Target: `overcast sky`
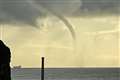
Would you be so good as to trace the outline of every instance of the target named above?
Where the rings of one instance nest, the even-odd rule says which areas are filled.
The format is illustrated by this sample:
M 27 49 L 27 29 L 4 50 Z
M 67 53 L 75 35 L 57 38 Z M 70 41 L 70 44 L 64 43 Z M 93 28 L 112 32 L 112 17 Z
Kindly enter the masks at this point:
M 93 11 L 93 12 L 97 10 L 102 10 L 104 11 L 109 10 L 113 12 L 114 13 L 118 13 L 118 8 L 120 7 L 119 5 L 120 1 L 118 0 L 18 0 L 20 1 L 16 0 L 0 0 L 0 22 L 3 23 L 9 23 L 14 22 L 12 23 L 18 22 L 33 25 L 31 24 L 35 25 L 35 22 L 36 18 L 41 17 L 39 16 L 44 16 L 47 14 L 42 10 L 41 6 L 42 7 L 49 9 L 51 10 L 49 11 L 54 11 L 63 15 L 67 15 L 72 14 L 76 15 L 76 14 L 81 12 L 79 11 L 86 11 L 86 10 L 90 12 Z
M 18 65 L 22 65 L 24 67 L 39 67 L 40 65 L 40 57 L 45 55 L 46 59 L 46 67 L 77 67 L 94 66 L 98 67 L 103 66 L 101 67 L 109 66 L 113 67 L 114 66 L 119 66 L 118 62 L 119 58 L 118 54 L 118 26 L 119 24 L 118 17 L 115 13 L 118 13 L 119 4 L 118 0 L 18 0 L 0 0 L 0 31 L 1 39 L 4 40 L 7 45 L 11 48 L 12 56 L 12 66 Z M 58 18 L 52 14 L 49 13 L 45 10 L 43 9 L 47 9 L 51 11 L 55 11 L 58 14 L 64 15 L 67 20 L 69 21 L 76 33 L 76 46 L 74 43 L 69 30 L 65 24 Z M 84 16 L 67 16 L 72 14 L 75 15 L 78 13 L 81 13 L 85 11 L 87 15 L 83 17 Z M 95 12 L 100 9 L 101 14 L 96 16 L 96 13 L 95 14 L 94 16 L 89 16 L 91 12 Z M 111 15 L 106 15 L 102 14 L 103 12 L 108 10 L 114 13 L 115 14 Z M 41 28 L 32 27 L 36 25 Z

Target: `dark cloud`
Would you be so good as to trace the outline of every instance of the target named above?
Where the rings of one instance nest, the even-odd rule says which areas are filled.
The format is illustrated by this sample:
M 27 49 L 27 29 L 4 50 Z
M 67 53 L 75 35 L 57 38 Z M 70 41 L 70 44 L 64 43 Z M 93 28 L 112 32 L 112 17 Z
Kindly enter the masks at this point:
M 105 10 L 105 11 L 109 9 L 113 11 L 114 12 L 118 10 L 119 4 L 120 1 L 118 0 L 0 0 L 0 23 L 10 23 L 14 22 L 26 24 L 35 25 L 36 18 L 40 17 L 44 17 L 47 13 L 46 13 L 42 10 L 41 6 L 51 11 L 53 11 L 59 14 L 66 15 L 72 14 L 76 12 L 80 12 L 86 10 L 90 11 L 101 10 Z
M 27 2 L 29 1 L 25 0 L 20 1 L 16 0 L 0 0 L 0 22 L 3 23 L 4 23 L 19 22 L 27 24 L 34 24 L 34 22 L 38 16 L 39 16 L 43 15 L 41 11 L 39 10 L 38 10 L 32 6 L 33 5 Z
M 82 2 L 81 10 L 82 9 L 83 10 L 87 9 L 89 12 L 96 11 L 111 11 L 115 13 L 119 11 L 118 10 L 120 6 L 119 3 L 120 5 L 120 0 L 81 0 Z
M 72 4 L 73 4 L 74 1 L 66 1 L 68 2 L 61 0 L 63 1 L 59 3 L 58 0 L 0 0 L 0 23 L 6 23 L 17 22 L 34 25 L 36 20 L 36 18 L 45 16 L 46 14 L 41 8 L 41 6 L 57 12 L 62 12 L 62 13 Z M 71 10 L 70 8 L 69 11 Z

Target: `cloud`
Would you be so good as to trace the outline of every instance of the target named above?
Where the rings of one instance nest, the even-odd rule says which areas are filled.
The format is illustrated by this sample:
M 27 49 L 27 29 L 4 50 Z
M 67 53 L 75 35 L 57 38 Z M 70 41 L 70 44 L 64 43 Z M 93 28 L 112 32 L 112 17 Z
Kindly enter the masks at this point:
M 63 1 L 59 4 L 58 0 L 50 0 L 52 1 L 48 0 L 19 0 L 21 1 L 15 0 L 0 0 L 0 23 L 5 23 L 18 22 L 28 24 L 35 24 L 35 22 L 38 17 L 42 17 L 46 15 L 45 11 L 44 13 L 43 10 L 42 11 L 41 6 L 47 8 L 54 10 L 57 12 L 62 12 L 68 9 L 69 8 L 68 7 L 72 8 L 72 4 L 74 4 L 74 1 L 64 1 L 63 3 Z M 69 11 L 71 10 L 70 8 Z M 65 8 L 66 6 L 67 8 Z
M 26 24 L 35 25 L 35 22 L 38 17 L 42 17 L 46 16 L 47 13 L 45 12 L 44 11 L 42 7 L 43 7 L 51 11 L 53 11 L 59 14 L 66 15 L 72 14 L 76 15 L 75 12 L 80 12 L 86 10 L 90 11 L 99 10 L 107 10 L 108 8 L 112 10 L 113 12 L 117 11 L 118 6 L 119 8 L 119 4 L 118 0 L 98 0 L 100 1 L 96 0 L 0 0 L 0 22 L 1 24 L 6 23 L 4 24 L 9 23 L 19 23 Z
M 81 0 L 43 0 L 45 1 L 42 0 L 38 3 L 36 4 L 39 4 L 45 7 L 58 13 L 61 14 L 66 15 L 64 14 L 68 15 L 73 13 L 80 9 L 81 4 Z M 37 2 L 38 0 L 35 1 Z
M 43 15 L 41 11 L 36 9 L 37 8 L 32 7 L 32 5 L 31 4 L 27 2 L 27 0 L 22 1 L 14 0 L 9 1 L 11 0 L 0 0 L 0 21 L 1 23 L 5 23 L 18 22 L 28 24 L 34 24 L 34 22 L 38 16 L 39 16 Z

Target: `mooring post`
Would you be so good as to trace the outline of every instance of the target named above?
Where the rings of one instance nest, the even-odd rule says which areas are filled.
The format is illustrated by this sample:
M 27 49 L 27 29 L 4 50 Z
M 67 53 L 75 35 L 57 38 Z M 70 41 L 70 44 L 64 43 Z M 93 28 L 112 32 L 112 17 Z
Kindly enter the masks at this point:
M 42 61 L 41 70 L 41 80 L 44 80 L 44 57 L 42 57 Z

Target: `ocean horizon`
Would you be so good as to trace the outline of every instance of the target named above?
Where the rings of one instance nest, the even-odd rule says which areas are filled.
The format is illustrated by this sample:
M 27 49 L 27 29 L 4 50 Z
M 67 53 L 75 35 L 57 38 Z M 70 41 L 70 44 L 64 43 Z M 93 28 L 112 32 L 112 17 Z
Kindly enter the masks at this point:
M 119 80 L 120 78 L 120 68 L 45 68 L 45 80 Z M 12 80 L 41 80 L 41 68 L 12 68 L 11 71 Z

